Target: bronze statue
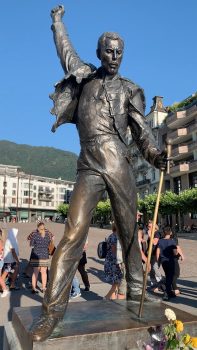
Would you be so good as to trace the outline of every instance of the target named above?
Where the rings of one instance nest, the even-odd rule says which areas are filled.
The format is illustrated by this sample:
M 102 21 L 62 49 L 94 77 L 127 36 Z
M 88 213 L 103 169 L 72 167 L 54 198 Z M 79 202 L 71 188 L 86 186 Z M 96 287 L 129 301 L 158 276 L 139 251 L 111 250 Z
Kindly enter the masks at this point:
M 53 22 L 52 28 L 57 52 L 66 76 L 56 87 L 55 93 L 51 97 L 55 104 L 51 112 L 57 116 L 56 122 L 53 126 L 52 131 L 62 124 L 68 122 L 76 123 L 80 138 L 81 150 L 78 161 L 77 178 L 75 187 L 72 195 L 68 217 L 63 238 L 60 242 L 53 257 L 50 273 L 50 281 L 43 300 L 43 312 L 39 320 L 33 326 L 31 331 L 33 340 L 38 341 L 43 341 L 49 336 L 57 323 L 64 315 L 68 302 L 71 283 L 77 269 L 83 250 L 92 216 L 93 211 L 105 191 L 107 191 L 110 199 L 114 217 L 119 234 L 119 238 L 123 249 L 124 260 L 126 268 L 127 292 L 127 300 L 140 301 L 143 281 L 141 258 L 136 231 L 136 191 L 135 180 L 132 169 L 132 160 L 129 153 L 127 134 L 129 129 L 139 149 L 146 160 L 156 167 L 160 168 L 166 166 L 165 153 L 158 149 L 151 131 L 144 117 L 145 102 L 143 90 L 131 81 L 118 75 L 118 70 L 123 56 L 124 42 L 117 33 L 105 33 L 98 39 L 97 56 L 101 62 L 101 67 L 97 69 L 92 65 L 83 62 L 72 47 L 62 21 L 64 10 L 63 6 L 58 6 L 52 10 L 51 15 Z M 146 294 L 145 300 L 152 301 L 153 299 L 150 295 Z

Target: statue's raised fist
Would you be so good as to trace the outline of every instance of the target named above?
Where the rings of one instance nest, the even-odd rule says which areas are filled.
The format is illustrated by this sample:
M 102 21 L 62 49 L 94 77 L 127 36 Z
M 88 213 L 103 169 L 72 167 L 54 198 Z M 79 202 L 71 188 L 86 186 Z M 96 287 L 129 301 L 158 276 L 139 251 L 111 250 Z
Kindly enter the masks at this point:
M 60 21 L 62 18 L 65 12 L 64 7 L 63 5 L 60 5 L 56 7 L 51 10 L 51 16 L 54 22 L 55 21 Z

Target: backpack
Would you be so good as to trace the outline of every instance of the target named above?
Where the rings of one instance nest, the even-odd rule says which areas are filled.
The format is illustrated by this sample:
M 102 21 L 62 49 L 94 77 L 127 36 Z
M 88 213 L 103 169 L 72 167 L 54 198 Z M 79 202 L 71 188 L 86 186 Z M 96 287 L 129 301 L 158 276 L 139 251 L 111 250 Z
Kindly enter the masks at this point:
M 107 252 L 107 241 L 103 241 L 99 243 L 97 249 L 97 254 L 100 259 L 102 259 L 106 258 Z

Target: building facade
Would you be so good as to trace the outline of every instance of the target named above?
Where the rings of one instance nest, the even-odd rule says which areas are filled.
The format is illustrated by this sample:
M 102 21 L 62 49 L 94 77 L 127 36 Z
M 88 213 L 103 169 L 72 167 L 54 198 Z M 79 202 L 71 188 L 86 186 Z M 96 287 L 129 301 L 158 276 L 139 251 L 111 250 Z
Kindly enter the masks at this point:
M 166 144 L 166 140 L 170 140 L 172 145 L 172 155 L 174 164 L 170 169 L 170 175 L 165 175 L 164 180 L 163 191 L 171 190 L 177 194 L 184 190 L 192 188 L 197 188 L 197 92 L 176 105 L 174 111 L 164 107 L 163 102 L 163 98 L 159 96 L 155 96 L 153 99 L 153 104 L 151 108 L 150 113 L 146 115 L 146 119 L 150 126 L 157 142 L 161 149 L 164 149 Z M 159 171 L 146 162 L 138 150 L 135 144 L 131 143 L 131 150 L 133 157 L 134 168 L 138 193 L 140 198 L 144 198 L 148 194 L 153 193 L 157 190 L 159 181 Z M 196 213 L 184 215 L 181 219 L 180 226 L 188 225 L 191 226 L 192 224 L 197 225 L 197 209 Z M 174 216 L 172 218 L 172 224 L 175 225 L 179 219 Z
M 19 221 L 34 221 L 38 219 L 51 219 L 57 215 L 57 208 L 60 204 L 69 202 L 74 186 L 74 182 L 59 179 L 55 179 L 27 174 L 23 172 L 21 168 L 17 166 L 4 165 L 0 165 L 0 218 L 6 217 L 8 219 L 15 218 Z
M 167 137 L 171 140 L 172 146 L 172 155 L 174 164 L 170 171 L 170 189 L 177 194 L 181 193 L 179 192 L 191 188 L 197 188 L 197 94 L 195 94 L 180 102 L 181 107 L 173 112 L 169 113 L 166 119 L 167 133 Z M 183 216 L 181 224 L 188 225 L 196 224 L 197 220 L 197 207 L 196 209 L 196 213 Z

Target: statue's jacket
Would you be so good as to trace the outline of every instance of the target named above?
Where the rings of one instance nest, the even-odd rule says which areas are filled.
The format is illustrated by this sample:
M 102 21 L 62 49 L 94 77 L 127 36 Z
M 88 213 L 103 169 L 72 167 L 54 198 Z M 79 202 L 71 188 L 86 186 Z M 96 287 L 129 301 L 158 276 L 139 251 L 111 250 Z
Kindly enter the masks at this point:
M 154 161 L 160 150 L 158 150 L 157 145 L 151 130 L 144 117 L 145 103 L 144 93 L 141 88 L 130 80 L 117 75 L 116 80 L 111 85 L 105 86 L 105 95 L 109 106 L 110 116 L 114 118 L 117 131 L 121 140 L 125 145 L 129 145 L 130 135 L 131 135 L 145 159 L 154 165 Z M 52 130 L 54 132 L 61 125 L 65 123 L 73 123 L 78 125 L 78 107 L 80 98 L 84 85 L 88 82 L 95 79 L 101 72 L 102 68 L 98 69 L 91 64 L 84 63 L 79 57 L 71 45 L 68 35 L 62 22 L 57 22 L 52 25 L 53 33 L 58 55 L 60 58 L 62 66 L 65 72 L 65 77 L 59 82 L 55 84 L 55 92 L 49 96 L 55 104 L 50 113 L 56 116 L 56 121 L 53 125 Z M 127 99 L 127 106 L 125 109 L 125 102 Z

